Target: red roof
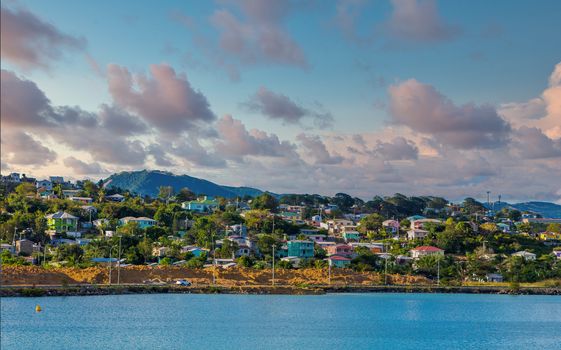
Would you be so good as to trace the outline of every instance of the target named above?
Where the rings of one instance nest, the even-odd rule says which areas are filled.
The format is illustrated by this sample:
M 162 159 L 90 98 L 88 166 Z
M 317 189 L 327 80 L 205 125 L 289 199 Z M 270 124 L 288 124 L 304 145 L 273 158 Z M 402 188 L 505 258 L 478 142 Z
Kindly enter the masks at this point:
M 433 252 L 440 251 L 444 251 L 441 249 L 436 247 L 430 246 L 421 246 L 413 249 L 412 250 L 420 251 Z
M 327 258 L 331 260 L 342 261 L 350 261 L 351 259 L 341 256 L 337 255 L 334 255 Z

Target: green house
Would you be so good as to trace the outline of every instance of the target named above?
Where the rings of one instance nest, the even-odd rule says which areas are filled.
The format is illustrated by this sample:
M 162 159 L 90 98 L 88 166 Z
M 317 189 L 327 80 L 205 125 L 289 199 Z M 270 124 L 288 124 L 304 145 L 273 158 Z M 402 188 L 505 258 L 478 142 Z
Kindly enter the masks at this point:
M 345 242 L 352 241 L 359 241 L 360 239 L 360 233 L 356 231 L 347 231 L 342 234 L 345 241 Z
M 314 257 L 314 242 L 305 240 L 293 240 L 287 242 L 288 254 L 289 257 L 310 258 Z
M 72 215 L 62 211 L 57 212 L 52 214 L 46 215 L 47 221 L 48 230 L 53 231 L 57 233 L 68 232 L 76 232 L 78 228 L 78 218 Z

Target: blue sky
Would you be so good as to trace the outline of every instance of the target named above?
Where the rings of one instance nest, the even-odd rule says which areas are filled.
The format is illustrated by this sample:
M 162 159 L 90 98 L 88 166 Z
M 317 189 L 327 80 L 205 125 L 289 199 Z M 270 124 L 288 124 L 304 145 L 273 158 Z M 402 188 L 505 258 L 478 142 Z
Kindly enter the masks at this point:
M 146 124 L 145 134 L 125 135 L 130 147 L 157 149 L 171 160 L 158 162 L 148 156 L 144 161 L 126 165 L 94 153 L 76 142 L 61 141 L 53 134 L 43 140 L 41 132 L 21 123 L 4 123 L 8 131 L 24 133 L 52 152 L 46 162 L 3 150 L 3 169 L 27 169 L 41 176 L 54 171 L 72 177 L 101 177 L 111 172 L 136 168 L 163 168 L 209 178 L 218 182 L 261 187 L 277 191 L 334 193 L 340 190 L 367 197 L 379 192 L 398 191 L 414 194 L 434 193 L 455 197 L 484 194 L 487 187 L 503 184 L 506 197 L 560 200 L 561 185 L 546 174 L 540 175 L 544 182 L 522 191 L 519 187 L 526 177 L 500 178 L 524 165 L 528 174 L 539 168 L 558 171 L 561 146 L 557 129 L 561 123 L 554 107 L 558 98 L 550 79 L 561 59 L 560 1 L 432 1 L 420 0 L 260 2 L 250 0 L 141 2 L 9 1 L 2 5 L 3 17 L 10 14 L 23 25 L 2 24 L 3 38 L 2 69 L 35 84 L 50 101 L 50 107 L 71 106 L 96 115 L 102 104 L 115 106 Z M 150 81 L 152 64 L 169 67 L 207 100 L 211 117 L 177 135 L 161 134 L 153 109 L 127 95 L 111 92 L 109 65 L 118 65 L 134 77 L 143 76 Z M 411 93 L 418 98 L 430 98 L 429 114 L 445 109 L 452 114 L 450 124 L 485 134 L 470 122 L 499 128 L 490 132 L 492 140 L 438 127 L 448 124 L 445 116 L 419 114 L 415 120 L 399 115 L 400 111 L 411 114 L 427 105 L 409 107 L 400 105 Z M 40 49 L 34 62 L 25 62 L 25 41 L 47 42 L 57 48 L 57 54 Z M 225 114 L 240 122 L 253 139 L 219 131 Z M 429 162 L 454 163 L 450 180 L 421 167 Z M 292 183 L 290 176 L 270 175 L 275 169 L 294 166 L 289 173 L 310 175 L 308 179 Z M 521 145 L 522 128 L 536 128 L 536 145 Z M 339 180 L 348 172 L 386 174 L 392 179 L 373 176 Z M 466 164 L 455 163 L 458 158 L 468 159 L 483 169 L 466 176 Z M 219 150 L 221 142 L 240 152 L 225 157 Z M 415 122 L 423 117 L 436 123 L 434 130 Z M 516 149 L 543 147 L 524 158 Z M 540 117 L 519 114 L 532 104 Z M 364 151 L 356 152 L 356 134 L 364 138 Z M 276 148 L 266 153 L 262 142 L 274 142 Z M 251 128 L 267 133 L 268 138 L 253 135 Z M 464 104 L 474 104 L 475 113 L 461 109 Z M 327 127 L 317 127 L 318 118 L 329 121 Z M 73 167 L 67 157 L 85 163 Z M 216 160 L 211 167 L 199 157 Z M 409 178 L 411 172 L 418 170 L 420 178 Z M 488 117 L 487 104 L 497 114 Z M 454 121 L 454 113 L 464 116 L 462 121 Z M 266 108 L 277 108 L 274 116 Z M 248 168 L 255 178 L 244 174 Z

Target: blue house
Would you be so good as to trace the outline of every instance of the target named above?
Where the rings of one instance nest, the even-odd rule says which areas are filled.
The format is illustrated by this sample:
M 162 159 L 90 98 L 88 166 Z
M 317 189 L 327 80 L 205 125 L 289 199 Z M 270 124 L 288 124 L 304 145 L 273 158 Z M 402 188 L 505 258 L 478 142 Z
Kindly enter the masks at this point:
M 293 240 L 287 242 L 288 254 L 289 257 L 310 258 L 314 257 L 314 242 L 305 240 Z

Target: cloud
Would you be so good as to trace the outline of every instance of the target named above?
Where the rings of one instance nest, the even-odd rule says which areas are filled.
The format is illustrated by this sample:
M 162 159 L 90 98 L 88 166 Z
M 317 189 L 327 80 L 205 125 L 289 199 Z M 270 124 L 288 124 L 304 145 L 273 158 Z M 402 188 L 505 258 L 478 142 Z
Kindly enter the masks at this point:
M 393 85 L 389 87 L 390 101 L 390 112 L 395 123 L 407 126 L 413 130 L 425 134 L 432 135 L 439 143 L 461 149 L 480 148 L 494 148 L 507 144 L 511 129 L 510 124 L 500 117 L 494 108 L 488 105 L 477 106 L 472 103 L 461 106 L 457 106 L 433 87 L 411 79 L 397 85 Z
M 72 169 L 73 173 L 79 175 L 94 175 L 106 173 L 107 171 L 103 169 L 99 163 L 95 162 L 91 163 L 87 163 L 72 156 L 63 159 L 64 165 Z
M 53 117 L 54 112 L 50 105 L 50 101 L 34 82 L 20 78 L 13 72 L 1 69 L 1 86 L 0 90 L 1 96 L 1 117 L 2 124 L 8 127 L 30 127 L 53 125 L 54 122 Z
M 295 155 L 294 145 L 286 141 L 280 141 L 275 134 L 268 134 L 263 131 L 255 129 L 248 131 L 243 123 L 229 115 L 225 115 L 217 122 L 217 129 L 220 135 L 220 139 L 215 146 L 217 152 L 223 156 L 239 160 L 245 156 L 287 157 L 285 156 Z
M 127 136 L 146 133 L 148 129 L 144 122 L 137 116 L 130 114 L 118 107 L 102 104 L 98 115 L 102 127 L 109 130 L 118 135 Z
M 313 135 L 299 134 L 296 139 L 301 143 L 304 148 L 307 155 L 315 161 L 315 164 L 322 165 L 331 165 L 340 164 L 344 161 L 343 157 L 337 154 L 330 154 L 326 146 L 318 135 Z
M 0 37 L 1 55 L 2 59 L 9 61 L 23 69 L 28 70 L 34 68 L 49 68 L 53 61 L 57 60 L 62 57 L 64 50 L 83 50 L 86 44 L 85 40 L 60 32 L 55 26 L 42 20 L 34 14 L 23 8 L 11 9 L 1 5 L 1 33 Z
M 10 164 L 23 165 L 28 165 L 41 166 L 49 163 L 55 160 L 57 156 L 55 152 L 43 145 L 28 133 L 20 131 L 12 131 L 2 130 L 1 145 L 2 143 L 2 160 Z
M 525 102 L 511 102 L 500 105 L 499 113 L 516 126 L 524 125 L 541 129 L 547 136 L 553 139 L 561 138 L 561 61 L 554 68 L 553 72 L 550 74 L 548 87 L 542 92 L 541 96 L 531 99 Z
M 262 86 L 248 101 L 242 105 L 250 111 L 260 113 L 273 120 L 280 120 L 287 124 L 299 124 L 304 117 L 309 117 L 313 118 L 315 126 L 322 129 L 331 127 L 333 122 L 333 118 L 330 113 L 324 113 L 310 110 L 298 104 L 285 95 L 280 93 L 276 93 Z
M 537 159 L 561 157 L 561 139 L 553 140 L 544 134 L 540 129 L 533 127 L 521 126 L 515 133 L 517 140 L 517 145 L 513 148 L 519 156 L 525 159 Z
M 378 141 L 374 151 L 375 154 L 380 154 L 384 159 L 389 160 L 410 160 L 417 159 L 419 151 L 415 143 L 402 137 L 395 137 L 392 141 L 388 142 L 383 142 L 379 140 Z
M 460 34 L 460 30 L 457 26 L 447 23 L 439 16 L 436 1 L 432 0 L 391 0 L 393 11 L 388 21 L 383 24 L 383 27 L 391 39 L 399 41 L 403 43 L 433 43 L 451 40 Z
M 184 74 L 176 74 L 173 68 L 165 64 L 150 66 L 151 78 L 141 74 L 133 75 L 124 67 L 112 64 L 107 68 L 109 91 L 116 104 L 125 109 L 139 114 L 147 123 L 168 134 L 179 134 L 184 131 L 195 128 L 199 125 L 214 121 L 216 117 L 210 109 L 209 103 L 204 95 L 199 91 L 194 90 Z
M 282 23 L 292 9 L 289 1 L 268 1 L 241 0 L 237 1 L 227 1 L 243 15 L 244 19 L 235 15 L 233 11 L 222 9 L 215 11 L 211 18 L 211 24 L 219 31 L 219 45 L 223 52 L 236 58 L 242 63 L 251 64 L 263 62 L 270 62 L 304 67 L 308 65 L 304 53 L 283 27 Z

